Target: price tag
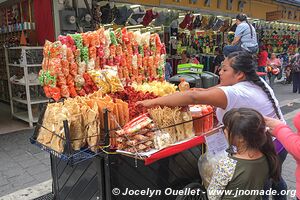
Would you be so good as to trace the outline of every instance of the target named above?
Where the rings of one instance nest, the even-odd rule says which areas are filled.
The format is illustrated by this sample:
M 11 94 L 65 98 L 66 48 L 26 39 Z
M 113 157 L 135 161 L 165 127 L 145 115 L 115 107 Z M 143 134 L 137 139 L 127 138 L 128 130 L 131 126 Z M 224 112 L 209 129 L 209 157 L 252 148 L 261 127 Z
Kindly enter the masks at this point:
M 219 130 L 219 131 L 211 135 L 207 135 L 205 136 L 206 142 L 208 148 L 208 152 L 214 155 L 220 152 L 225 151 L 228 147 L 228 143 L 224 134 L 222 130 Z

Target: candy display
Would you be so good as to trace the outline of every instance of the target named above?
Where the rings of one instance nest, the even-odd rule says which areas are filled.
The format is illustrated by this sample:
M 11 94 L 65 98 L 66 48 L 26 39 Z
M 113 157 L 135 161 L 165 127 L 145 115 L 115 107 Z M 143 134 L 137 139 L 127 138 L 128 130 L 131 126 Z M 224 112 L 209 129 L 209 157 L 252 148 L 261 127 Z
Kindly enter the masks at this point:
M 57 101 L 62 98 L 81 96 L 100 90 L 104 93 L 116 92 L 123 90 L 123 84 L 131 83 L 136 81 L 140 84 L 151 81 L 164 79 L 164 74 L 165 56 L 166 52 L 165 47 L 161 42 L 158 34 L 143 33 L 128 31 L 126 28 L 114 30 L 106 30 L 102 27 L 96 31 L 83 33 L 70 34 L 65 36 L 59 36 L 57 41 L 53 42 L 46 41 L 44 48 L 44 57 L 39 79 L 44 88 L 46 94 L 48 98 L 52 98 Z
M 71 145 L 73 150 L 80 150 L 80 148 L 87 146 L 93 151 L 98 151 L 98 146 L 104 138 L 103 132 L 104 126 L 104 121 L 103 116 L 104 108 L 107 108 L 109 112 L 109 129 L 115 129 L 119 126 L 125 125 L 129 120 L 128 104 L 120 100 L 114 101 L 108 96 L 102 97 L 102 93 L 99 91 L 83 97 L 69 98 L 63 102 L 53 103 L 49 103 L 45 112 L 43 122 L 38 135 L 37 141 L 46 146 L 51 148 L 57 152 L 62 153 L 64 150 L 64 144 L 66 141 L 63 126 L 63 121 L 68 119 L 68 123 L 70 132 Z
M 131 121 L 127 124 L 120 130 L 116 131 L 117 135 L 117 149 L 133 153 L 146 152 L 152 149 L 156 149 L 159 150 L 169 146 L 177 142 L 190 138 L 194 137 L 193 128 L 193 124 L 191 120 L 192 118 L 189 112 L 184 111 L 180 108 L 170 108 L 166 107 L 162 108 L 158 108 L 150 109 L 147 113 L 143 114 L 136 118 Z
M 151 92 L 157 96 L 164 96 L 176 92 L 177 86 L 173 85 L 175 84 L 170 84 L 170 83 L 165 81 L 161 82 L 157 81 L 152 81 L 154 82 L 140 84 L 136 83 L 133 83 L 132 86 L 135 90 L 144 92 Z

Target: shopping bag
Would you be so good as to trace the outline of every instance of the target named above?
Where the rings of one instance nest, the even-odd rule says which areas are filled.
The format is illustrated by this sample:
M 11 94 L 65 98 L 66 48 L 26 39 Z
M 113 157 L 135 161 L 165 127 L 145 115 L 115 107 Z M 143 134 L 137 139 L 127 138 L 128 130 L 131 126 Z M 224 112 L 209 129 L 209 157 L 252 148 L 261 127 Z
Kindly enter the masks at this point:
M 206 189 L 207 189 L 211 181 L 213 174 L 213 173 L 215 170 L 216 165 L 218 164 L 219 160 L 226 157 L 227 155 L 226 151 L 221 151 L 216 154 L 212 154 L 208 152 L 207 152 L 200 156 L 199 160 L 198 161 L 198 169 L 204 185 Z

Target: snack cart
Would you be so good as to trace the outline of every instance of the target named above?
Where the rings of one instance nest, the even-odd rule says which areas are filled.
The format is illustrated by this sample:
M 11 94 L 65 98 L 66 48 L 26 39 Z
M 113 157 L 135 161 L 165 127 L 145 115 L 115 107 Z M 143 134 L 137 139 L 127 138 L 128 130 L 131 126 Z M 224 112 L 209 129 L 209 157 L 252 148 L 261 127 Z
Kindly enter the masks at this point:
M 37 141 L 37 137 L 42 125 L 43 115 L 41 116 L 34 134 L 30 140 L 33 144 L 50 153 L 51 161 L 51 170 L 53 182 L 53 192 L 55 199 L 59 200 L 66 199 L 101 199 L 106 200 L 133 199 L 206 199 L 206 195 L 201 192 L 206 190 L 201 185 L 201 178 L 198 170 L 197 163 L 200 156 L 204 150 L 204 136 L 197 136 L 193 138 L 174 145 L 147 156 L 139 154 L 133 155 L 113 152 L 106 148 L 109 143 L 108 116 L 108 110 L 104 115 L 105 142 L 103 150 L 94 154 L 88 147 L 74 153 L 71 149 L 70 138 L 68 127 L 68 122 L 64 120 L 65 140 L 63 153 L 59 153 Z M 191 192 L 194 188 L 195 192 Z

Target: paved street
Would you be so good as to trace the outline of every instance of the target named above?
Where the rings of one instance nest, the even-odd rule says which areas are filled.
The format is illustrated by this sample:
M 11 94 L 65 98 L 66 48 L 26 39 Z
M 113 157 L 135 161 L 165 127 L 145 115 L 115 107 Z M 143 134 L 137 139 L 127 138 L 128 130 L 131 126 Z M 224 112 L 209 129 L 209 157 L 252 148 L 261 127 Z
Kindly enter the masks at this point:
M 51 192 L 51 183 L 50 164 L 49 155 L 41 151 L 36 147 L 30 144 L 29 137 L 32 135 L 33 129 L 20 132 L 5 134 L 0 136 L 0 200 L 13 199 L 32 199 L 47 193 Z M 285 106 L 283 110 L 286 113 L 285 118 L 290 125 L 292 125 L 292 119 L 296 112 L 300 111 L 298 104 L 300 105 L 300 95 L 291 93 L 291 85 L 283 85 L 278 82 L 275 86 L 275 93 L 280 102 L 280 106 Z M 295 175 L 294 175 L 296 164 L 292 157 L 288 156 L 284 164 L 283 171 L 283 175 L 288 185 L 288 189 L 295 189 Z M 290 103 L 295 102 L 295 105 Z M 288 198 L 292 200 L 293 198 Z

